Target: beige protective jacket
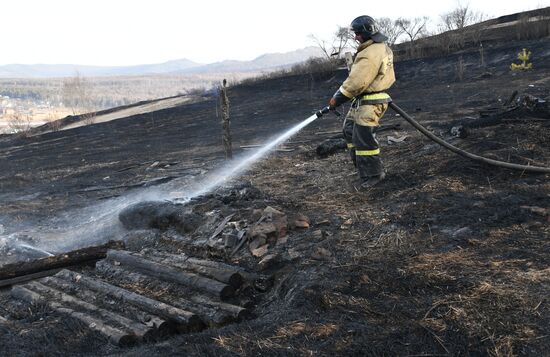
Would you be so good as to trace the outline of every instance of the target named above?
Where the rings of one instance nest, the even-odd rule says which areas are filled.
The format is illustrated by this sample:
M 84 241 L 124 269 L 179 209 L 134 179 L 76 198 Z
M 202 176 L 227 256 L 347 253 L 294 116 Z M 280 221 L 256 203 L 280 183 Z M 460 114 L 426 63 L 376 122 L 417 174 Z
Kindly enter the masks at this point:
M 353 98 L 357 99 L 346 116 L 346 120 L 350 120 L 355 122 L 355 124 L 366 126 L 378 126 L 381 118 L 388 108 L 388 102 L 383 98 L 390 98 L 386 93 L 380 93 L 391 87 L 395 79 L 395 74 L 393 70 L 393 53 L 386 43 L 374 43 L 371 39 L 359 46 L 348 77 L 340 87 L 340 92 L 349 98 Z M 364 104 L 368 102 L 375 102 L 372 104 Z
M 349 98 L 354 98 L 360 95 L 375 92 L 380 92 L 388 89 L 395 81 L 395 75 L 393 65 L 393 54 L 390 48 L 384 43 L 374 43 L 371 39 L 358 47 L 357 53 L 352 67 L 348 77 L 343 83 L 339 90 Z

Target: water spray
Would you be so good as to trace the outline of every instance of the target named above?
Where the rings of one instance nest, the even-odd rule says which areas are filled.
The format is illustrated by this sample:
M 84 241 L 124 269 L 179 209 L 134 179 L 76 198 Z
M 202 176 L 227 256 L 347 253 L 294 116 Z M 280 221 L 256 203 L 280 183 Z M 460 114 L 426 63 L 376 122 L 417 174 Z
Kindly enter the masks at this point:
M 318 114 L 314 114 L 288 130 L 282 134 L 273 138 L 264 146 L 246 156 L 231 160 L 229 164 L 224 166 L 223 168 L 212 173 L 206 181 L 208 182 L 189 194 L 184 198 L 184 202 L 190 199 L 207 193 L 222 185 L 224 182 L 241 174 L 254 164 L 257 161 L 268 154 L 276 147 L 287 140 L 315 120 L 320 117 Z
M 252 166 L 257 161 L 267 155 L 279 145 L 284 142 L 321 116 L 329 112 L 320 111 L 280 134 L 270 139 L 268 143 L 249 154 L 235 158 L 221 168 L 213 171 L 201 180 L 181 178 L 157 187 L 137 190 L 122 196 L 91 206 L 85 207 L 76 212 L 65 213 L 53 218 L 49 227 L 54 226 L 61 227 L 56 229 L 42 230 L 38 226 L 34 231 L 20 232 L 7 236 L 12 246 L 49 256 L 54 252 L 60 252 L 103 243 L 108 240 L 123 235 L 125 231 L 118 220 L 118 214 L 127 207 L 145 201 L 157 201 L 164 200 L 176 203 L 187 203 L 192 199 L 211 192 L 231 179 L 240 175 Z M 24 237 L 32 237 L 31 242 Z M 182 193 L 181 187 L 186 187 Z M 80 222 L 76 226 L 74 222 Z

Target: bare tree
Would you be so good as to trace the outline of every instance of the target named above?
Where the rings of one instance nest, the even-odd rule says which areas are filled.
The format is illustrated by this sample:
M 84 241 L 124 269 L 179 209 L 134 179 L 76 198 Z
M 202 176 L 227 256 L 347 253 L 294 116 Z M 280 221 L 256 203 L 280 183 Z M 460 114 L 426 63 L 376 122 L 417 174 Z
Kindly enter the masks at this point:
M 328 60 L 339 59 L 341 56 L 344 49 L 348 47 L 353 46 L 353 37 L 347 27 L 342 27 L 340 25 L 334 33 L 332 38 L 328 41 L 321 39 L 317 37 L 312 34 L 309 36 L 317 45 L 322 51 Z
M 32 120 L 30 116 L 22 113 L 18 111 L 16 111 L 8 117 L 8 127 L 10 133 L 17 134 L 22 136 L 26 136 L 29 132 L 32 126 L 31 125 Z
M 63 104 L 67 107 L 71 109 L 73 115 L 79 114 L 81 110 L 84 106 L 87 97 L 87 85 L 86 80 L 82 77 L 78 71 L 76 71 L 74 77 L 66 78 L 63 82 Z
M 426 30 L 426 26 L 428 21 L 428 17 L 421 17 L 410 19 L 401 18 L 397 19 L 395 23 L 403 32 L 409 39 L 409 56 L 414 56 L 415 49 L 414 44 L 415 40 L 425 35 L 427 31 Z
M 471 10 L 468 5 L 463 6 L 459 3 L 457 7 L 453 10 L 447 13 L 441 15 L 443 30 L 448 31 L 461 29 L 467 26 L 483 21 L 487 17 L 483 13 Z
M 63 102 L 65 106 L 71 108 L 73 115 L 81 114 L 85 124 L 93 124 L 95 117 L 95 110 L 91 100 L 91 89 L 90 85 L 86 79 L 82 77 L 78 71 L 76 71 L 74 76 L 63 81 Z
M 421 17 L 410 19 L 401 18 L 397 19 L 395 23 L 402 31 L 402 33 L 407 35 L 411 43 L 422 36 L 426 33 L 426 26 L 428 21 L 428 17 Z
M 389 18 L 379 18 L 376 22 L 378 26 L 379 31 L 383 34 L 388 37 L 387 43 L 391 46 L 394 45 L 397 40 L 404 32 L 402 28 L 397 24 L 397 20 L 393 20 Z

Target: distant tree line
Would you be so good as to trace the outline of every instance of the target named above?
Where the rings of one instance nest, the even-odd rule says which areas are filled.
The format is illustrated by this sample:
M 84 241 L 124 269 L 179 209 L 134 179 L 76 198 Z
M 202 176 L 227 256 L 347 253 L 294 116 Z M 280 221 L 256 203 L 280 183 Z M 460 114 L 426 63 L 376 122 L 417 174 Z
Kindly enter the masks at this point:
M 403 18 L 392 19 L 386 17 L 376 19 L 380 31 L 388 37 L 387 43 L 396 48 L 395 54 L 399 59 L 415 58 L 429 55 L 446 54 L 469 47 L 481 45 L 483 41 L 492 40 L 491 29 L 480 26 L 470 26 L 484 22 L 489 16 L 473 9 L 468 5 L 458 4 L 456 8 L 442 14 L 434 21 L 427 17 Z M 511 37 L 519 40 L 536 39 L 550 35 L 550 8 L 546 8 L 522 13 L 515 18 L 508 19 L 513 25 L 507 30 L 512 32 Z M 324 40 L 312 35 L 310 36 L 316 45 L 321 48 L 327 59 L 334 62 L 342 58 L 344 52 L 356 47 L 351 33 L 344 27 L 339 26 L 331 39 Z M 503 21 L 508 21 L 505 16 Z
M 195 95 L 203 93 L 215 87 L 221 77 L 226 77 L 231 85 L 245 78 L 258 75 L 260 73 L 234 74 L 201 74 L 179 75 L 158 75 L 103 77 L 83 77 L 78 73 L 68 78 L 0 79 L 0 95 L 36 102 L 48 102 L 53 106 L 63 106 L 71 109 L 74 115 L 86 111 L 93 111 L 125 105 L 142 101 L 178 95 L 191 94 Z

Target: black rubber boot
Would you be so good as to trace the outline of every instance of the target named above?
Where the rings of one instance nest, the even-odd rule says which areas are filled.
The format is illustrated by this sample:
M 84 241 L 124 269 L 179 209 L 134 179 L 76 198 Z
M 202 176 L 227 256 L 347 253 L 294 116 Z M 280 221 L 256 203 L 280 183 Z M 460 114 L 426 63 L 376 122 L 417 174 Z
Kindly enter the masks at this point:
M 348 152 L 349 150 L 350 157 L 352 162 L 354 166 L 357 166 L 356 161 L 355 146 L 353 143 L 353 132 L 354 122 L 348 118 L 347 117 L 344 121 L 343 126 L 343 135 L 346 141 Z
M 380 175 L 374 176 L 369 177 L 361 183 L 359 190 L 368 190 L 375 186 L 385 179 L 386 174 L 383 171 Z

